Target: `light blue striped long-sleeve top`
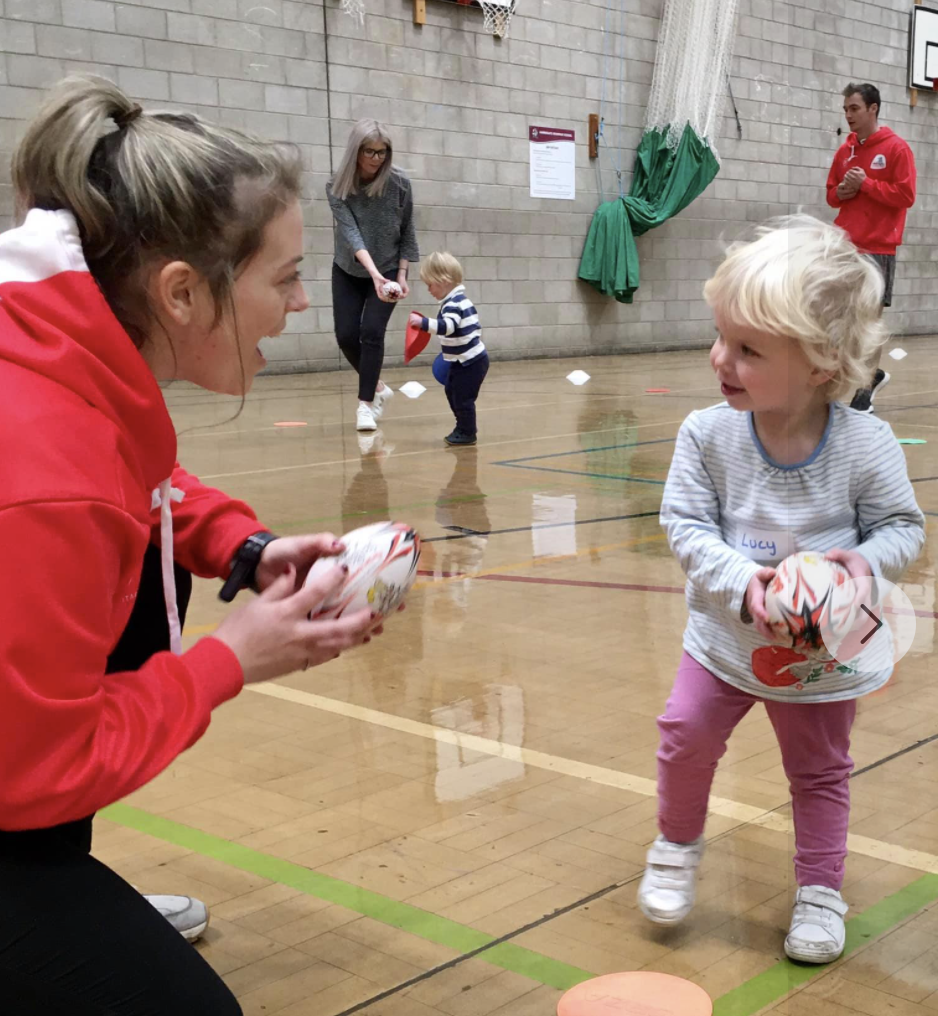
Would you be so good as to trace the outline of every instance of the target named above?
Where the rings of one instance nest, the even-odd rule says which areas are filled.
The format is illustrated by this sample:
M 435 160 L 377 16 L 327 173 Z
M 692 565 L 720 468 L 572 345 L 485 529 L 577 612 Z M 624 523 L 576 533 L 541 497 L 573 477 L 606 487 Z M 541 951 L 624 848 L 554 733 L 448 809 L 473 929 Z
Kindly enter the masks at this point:
M 878 667 L 855 669 L 797 664 L 791 671 L 802 679 L 787 686 L 770 686 L 755 676 L 753 654 L 767 645 L 751 623 L 742 620 L 743 599 L 752 576 L 761 566 L 775 566 L 791 553 L 809 550 L 824 553 L 835 548 L 856 550 L 867 559 L 874 574 L 896 583 L 924 546 L 924 520 L 909 480 L 904 453 L 886 422 L 832 402 L 827 427 L 817 448 L 806 461 L 791 466 L 774 463 L 760 443 L 751 416 L 722 403 L 690 414 L 681 426 L 664 493 L 660 518 L 672 549 L 687 576 L 686 593 L 689 615 L 683 643 L 688 654 L 727 683 L 757 696 L 778 701 L 823 702 L 858 698 L 884 685 L 892 671 L 891 653 Z

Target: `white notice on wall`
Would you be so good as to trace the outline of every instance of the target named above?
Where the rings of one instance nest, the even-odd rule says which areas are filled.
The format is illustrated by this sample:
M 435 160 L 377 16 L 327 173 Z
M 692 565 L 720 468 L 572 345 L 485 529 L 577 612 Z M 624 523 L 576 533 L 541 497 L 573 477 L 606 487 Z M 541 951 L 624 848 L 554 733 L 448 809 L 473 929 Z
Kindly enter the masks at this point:
M 531 126 L 529 130 L 530 164 L 530 196 L 536 198 L 575 200 L 575 132 L 571 130 Z

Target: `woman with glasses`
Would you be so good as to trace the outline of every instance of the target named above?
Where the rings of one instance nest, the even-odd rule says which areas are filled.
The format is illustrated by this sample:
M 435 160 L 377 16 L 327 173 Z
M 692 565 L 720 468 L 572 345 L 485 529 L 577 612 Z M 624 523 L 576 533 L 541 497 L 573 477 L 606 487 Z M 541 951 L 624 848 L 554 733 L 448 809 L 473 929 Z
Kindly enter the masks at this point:
M 396 301 L 409 295 L 408 263 L 420 261 L 413 221 L 412 187 L 406 175 L 392 164 L 392 147 L 386 128 L 373 119 L 362 119 L 352 129 L 343 159 L 325 190 L 335 219 L 335 254 L 332 276 L 333 308 L 336 338 L 342 353 L 360 376 L 356 425 L 358 431 L 374 431 L 393 390 L 379 379 L 383 363 L 385 332 Z

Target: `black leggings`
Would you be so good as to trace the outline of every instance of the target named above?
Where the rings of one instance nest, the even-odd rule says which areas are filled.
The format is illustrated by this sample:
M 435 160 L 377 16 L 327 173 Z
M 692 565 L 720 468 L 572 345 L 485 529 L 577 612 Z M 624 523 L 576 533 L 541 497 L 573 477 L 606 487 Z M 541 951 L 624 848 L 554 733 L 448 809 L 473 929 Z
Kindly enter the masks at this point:
M 360 278 L 350 275 L 333 262 L 332 277 L 332 290 L 335 333 L 341 351 L 359 376 L 358 398 L 362 401 L 372 403 L 383 364 L 385 333 L 396 304 L 380 301 L 370 277 Z
M 21 832 L 0 832 L 0 1014 L 12 1016 L 241 1016 L 241 1007 L 216 973 L 191 945 L 131 886 L 110 869 L 90 856 L 92 825 L 91 817 L 52 828 Z M 145 557 L 138 596 L 128 625 L 108 662 L 108 672 L 139 668 L 153 653 L 169 648 L 158 547 L 150 546 Z M 180 620 L 184 620 L 192 585 L 191 575 L 177 566 L 176 579 Z

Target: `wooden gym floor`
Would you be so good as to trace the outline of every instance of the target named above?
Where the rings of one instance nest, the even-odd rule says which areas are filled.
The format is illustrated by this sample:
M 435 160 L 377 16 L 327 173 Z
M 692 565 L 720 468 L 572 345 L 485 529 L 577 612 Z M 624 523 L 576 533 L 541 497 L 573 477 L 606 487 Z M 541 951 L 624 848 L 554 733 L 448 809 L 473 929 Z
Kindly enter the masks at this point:
M 417 379 L 429 389 L 418 401 L 396 395 L 374 440 L 354 432 L 355 387 L 350 373 L 261 378 L 237 421 L 234 403 L 182 385 L 167 389 L 187 469 L 252 505 L 276 532 L 345 531 L 386 517 L 412 522 L 426 539 L 418 585 L 383 637 L 327 666 L 250 689 L 217 712 L 207 736 L 164 775 L 98 819 L 95 853 L 142 889 L 200 895 L 213 909 L 213 922 L 199 950 L 235 990 L 249 1016 L 551 1016 L 564 989 L 593 974 L 647 968 L 691 978 L 710 992 L 718 1016 L 788 1013 L 809 1016 L 938 1014 L 938 689 L 933 688 L 938 492 L 938 339 L 911 339 L 876 407 L 900 437 L 925 439 L 905 451 L 932 540 L 903 583 L 919 614 L 916 642 L 887 689 L 862 701 L 855 731 L 852 836 L 845 895 L 852 908 L 847 957 L 821 971 L 785 963 L 781 948 L 793 890 L 787 789 L 765 712 L 756 709 L 738 730 L 716 780 L 698 907 L 683 928 L 667 931 L 646 924 L 634 905 L 645 849 L 655 834 L 655 728 L 681 651 L 683 580 L 656 519 L 678 425 L 688 412 L 720 400 L 704 352 L 493 364 L 480 399 L 480 445 L 452 451 L 441 442 L 453 421 L 428 365 L 384 375 L 393 386 Z M 198 583 L 186 628 L 189 641 L 208 633 L 224 614 L 215 583 Z M 577 367 L 593 376 L 582 388 L 564 380 Z

